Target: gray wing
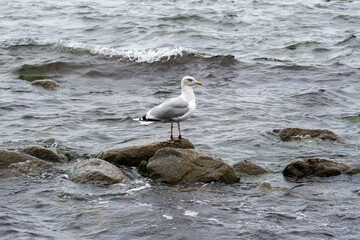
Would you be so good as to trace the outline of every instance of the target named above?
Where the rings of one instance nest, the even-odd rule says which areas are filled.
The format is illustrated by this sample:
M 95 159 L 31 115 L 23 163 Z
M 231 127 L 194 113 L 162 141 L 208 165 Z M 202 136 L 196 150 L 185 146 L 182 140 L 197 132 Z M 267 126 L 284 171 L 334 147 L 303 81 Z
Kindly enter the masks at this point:
M 150 119 L 154 119 L 164 121 L 170 121 L 177 118 L 182 116 L 187 113 L 190 109 L 189 107 L 189 103 L 179 96 L 180 97 L 173 98 L 166 101 L 161 104 L 160 105 L 153 108 L 147 112 L 146 117 Z

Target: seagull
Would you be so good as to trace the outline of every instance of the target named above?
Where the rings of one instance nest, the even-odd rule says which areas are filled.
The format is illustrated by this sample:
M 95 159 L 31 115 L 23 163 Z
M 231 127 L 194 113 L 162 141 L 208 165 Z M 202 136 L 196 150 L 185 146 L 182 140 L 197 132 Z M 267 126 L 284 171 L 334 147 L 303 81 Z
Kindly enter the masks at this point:
M 194 112 L 196 108 L 195 95 L 192 86 L 195 85 L 203 85 L 203 83 L 196 80 L 190 76 L 184 76 L 181 81 L 181 88 L 182 92 L 180 96 L 169 99 L 157 106 L 151 109 L 143 116 L 139 118 L 135 118 L 134 120 L 139 121 L 143 125 L 147 125 L 156 122 L 171 123 L 171 132 L 170 139 L 173 140 L 174 139 L 173 132 L 173 123 L 177 122 L 179 132 L 178 139 L 187 139 L 184 137 L 182 137 L 180 129 L 180 122 L 181 122 L 189 118 Z

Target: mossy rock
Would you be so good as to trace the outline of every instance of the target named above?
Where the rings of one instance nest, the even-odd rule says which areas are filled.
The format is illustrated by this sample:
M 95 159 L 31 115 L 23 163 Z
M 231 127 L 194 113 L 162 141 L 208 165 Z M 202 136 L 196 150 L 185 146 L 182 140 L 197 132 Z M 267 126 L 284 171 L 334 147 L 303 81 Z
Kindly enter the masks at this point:
M 147 168 L 148 162 L 143 160 L 144 161 L 141 161 L 138 167 L 138 172 L 141 176 L 146 177 L 148 177 L 148 173 Z
M 67 157 L 68 160 L 72 160 L 76 158 L 66 149 L 56 149 L 56 153 L 61 154 Z
M 360 122 L 360 112 L 359 114 L 352 116 L 350 116 L 346 118 L 348 121 L 355 122 Z

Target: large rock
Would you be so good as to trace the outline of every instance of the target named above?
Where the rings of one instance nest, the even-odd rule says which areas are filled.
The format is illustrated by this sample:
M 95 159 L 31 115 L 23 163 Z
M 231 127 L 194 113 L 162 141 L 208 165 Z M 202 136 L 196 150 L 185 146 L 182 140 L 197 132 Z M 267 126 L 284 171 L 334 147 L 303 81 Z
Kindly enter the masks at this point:
M 182 139 L 183 140 L 172 140 L 164 142 L 160 142 L 146 145 L 126 147 L 118 147 L 108 150 L 104 152 L 101 158 L 104 160 L 114 164 L 117 166 L 123 165 L 128 166 L 137 166 L 143 161 L 147 161 L 160 149 L 168 147 L 177 148 L 181 148 L 185 149 L 190 148 L 194 148 L 193 144 L 190 141 Z
M 307 177 L 317 176 L 318 177 L 326 177 L 339 175 L 342 173 L 354 173 L 356 170 L 350 167 L 343 163 L 336 162 L 328 159 L 320 158 L 311 158 L 297 161 L 296 161 L 286 166 L 282 174 L 286 177 L 300 178 Z
M 206 183 L 216 181 L 214 182 L 228 183 L 226 184 L 239 182 L 239 178 L 233 168 L 221 160 L 221 159 L 206 151 L 198 151 L 187 149 L 164 148 L 159 150 L 149 161 L 147 167 L 149 176 L 154 182 L 173 183 L 187 183 L 202 182 Z
M 67 161 L 67 157 L 61 154 L 59 154 L 55 152 L 49 148 L 47 148 L 40 146 L 30 146 L 22 150 L 25 153 L 31 155 L 40 159 L 45 160 L 51 162 L 58 162 L 62 163 Z
M 72 177 L 72 181 L 79 183 L 87 184 L 104 185 L 108 185 L 125 181 L 129 178 L 122 170 L 110 163 L 100 159 L 92 159 L 86 160 L 81 162 L 76 168 Z
M 338 136 L 333 132 L 329 130 L 317 129 L 310 129 L 290 128 L 285 128 L 280 131 L 279 136 L 282 141 L 299 141 L 317 138 L 318 139 L 330 141 L 337 141 L 343 143 L 345 139 L 343 139 Z
M 260 175 L 270 173 L 272 172 L 259 166 L 249 161 L 245 160 L 237 162 L 233 167 L 239 173 L 243 175 Z
M 25 175 L 33 177 L 51 177 L 55 176 L 56 173 L 59 172 L 54 166 L 53 164 L 39 159 L 32 159 L 24 162 L 22 162 L 14 163 L 9 166 L 9 169 L 12 169 L 15 175 L 18 176 Z
M 38 160 L 38 158 L 31 156 L 27 154 L 10 151 L 6 150 L 1 150 L 0 148 L 0 169 L 4 169 L 8 168 L 9 165 L 14 163 L 27 161 L 28 160 Z

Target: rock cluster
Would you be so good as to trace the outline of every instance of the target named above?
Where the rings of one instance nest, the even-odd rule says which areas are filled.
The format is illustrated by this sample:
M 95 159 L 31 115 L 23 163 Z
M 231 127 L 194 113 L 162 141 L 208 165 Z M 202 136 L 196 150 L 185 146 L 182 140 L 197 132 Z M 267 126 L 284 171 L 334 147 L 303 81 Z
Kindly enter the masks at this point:
M 194 150 L 194 145 L 187 140 L 182 139 L 127 147 L 119 146 L 109 149 L 98 155 L 100 159 L 94 158 L 80 162 L 74 171 L 71 178 L 74 182 L 87 184 L 106 185 L 122 182 L 135 177 L 148 177 L 155 182 L 174 184 L 185 184 L 199 182 L 207 183 L 212 182 L 218 182 L 227 184 L 239 182 L 240 176 L 245 177 L 273 173 L 268 170 L 246 160 L 239 161 L 232 167 L 225 163 L 218 157 L 207 151 Z M 5 176 L 10 168 L 16 175 L 41 176 L 54 174 L 59 172 L 53 163 L 63 163 L 69 161 L 67 157 L 52 150 L 41 146 L 30 146 L 19 152 L 0 150 L 0 176 Z M 323 158 L 308 158 L 291 163 L 284 168 L 283 175 L 287 178 L 324 177 L 334 176 L 344 173 L 354 174 L 360 171 L 344 164 Z M 287 128 L 279 131 L 279 138 L 284 141 L 296 141 L 315 138 L 321 140 L 343 142 L 345 141 L 330 130 L 314 130 L 294 128 Z M 262 189 L 278 189 L 271 187 L 270 183 L 265 182 L 257 188 Z M 122 170 L 125 167 L 137 167 L 138 175 L 125 169 L 126 173 Z

